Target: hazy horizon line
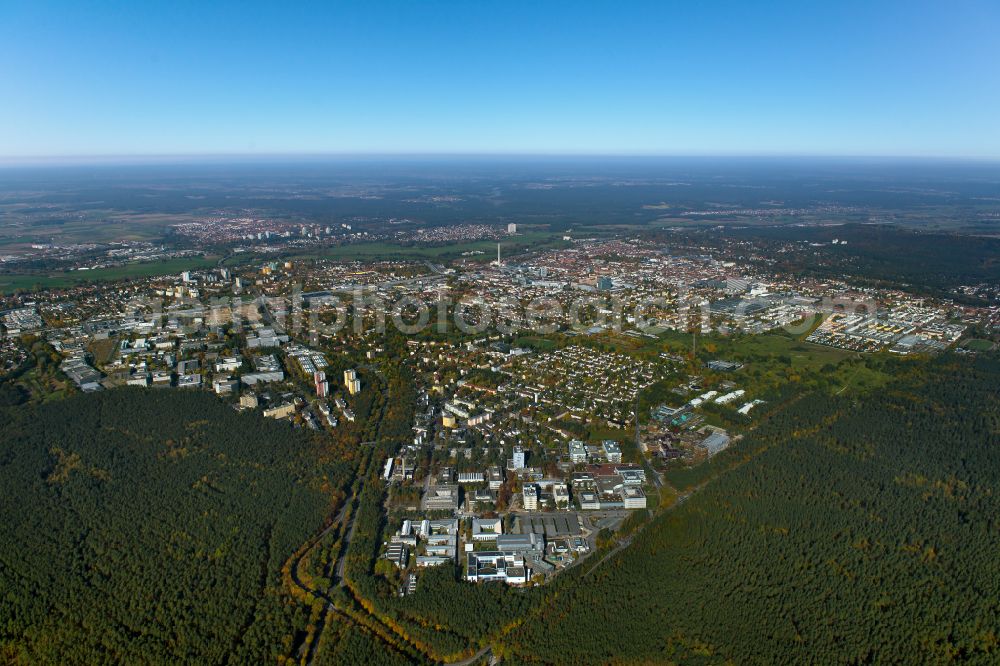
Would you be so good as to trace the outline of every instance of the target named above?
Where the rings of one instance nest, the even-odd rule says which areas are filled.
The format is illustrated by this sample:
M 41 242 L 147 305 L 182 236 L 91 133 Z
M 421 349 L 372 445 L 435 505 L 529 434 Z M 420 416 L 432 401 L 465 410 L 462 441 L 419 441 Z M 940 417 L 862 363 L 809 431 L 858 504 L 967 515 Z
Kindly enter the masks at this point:
M 426 159 L 433 160 L 476 159 L 615 159 L 655 160 L 660 159 L 698 160 L 713 159 L 750 160 L 754 159 L 767 160 L 783 159 L 792 160 L 869 161 L 952 162 L 990 163 L 1000 161 L 1000 156 L 925 154 L 865 154 L 758 152 L 677 152 L 588 152 L 584 151 L 546 152 L 435 151 L 367 152 L 355 151 L 333 152 L 239 152 L 96 154 L 44 155 L 0 155 L 0 167 L 22 166 L 117 165 L 132 165 L 178 163 L 244 162 L 286 160 L 316 161 L 331 160 L 397 160 L 402 161 Z

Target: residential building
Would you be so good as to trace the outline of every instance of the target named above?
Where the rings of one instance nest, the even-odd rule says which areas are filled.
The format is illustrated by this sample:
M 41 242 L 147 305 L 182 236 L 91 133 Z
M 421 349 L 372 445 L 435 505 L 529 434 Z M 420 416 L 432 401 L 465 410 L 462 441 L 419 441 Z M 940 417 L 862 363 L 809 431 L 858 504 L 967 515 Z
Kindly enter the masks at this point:
M 229 378 L 224 379 L 217 379 L 213 381 L 213 389 L 216 394 L 221 395 L 226 395 L 230 394 L 238 388 L 238 381 Z
M 201 375 L 195 374 L 184 374 L 178 376 L 177 386 L 181 388 L 195 388 L 200 387 L 202 383 L 202 379 Z
M 315 371 L 313 374 L 314 386 L 317 397 L 326 397 L 328 394 L 328 382 L 324 371 Z
M 601 504 L 597 493 L 590 491 L 583 491 L 578 494 L 580 502 L 581 510 L 601 510 Z
M 262 414 L 266 417 L 278 419 L 288 417 L 295 413 L 296 409 L 294 404 L 289 402 L 281 405 L 264 410 Z
M 533 484 L 525 484 L 522 491 L 523 499 L 523 508 L 528 511 L 538 511 L 538 488 Z
M 603 440 L 602 445 L 604 456 L 609 463 L 620 463 L 622 460 L 622 452 L 619 444 L 613 440 Z
M 361 383 L 357 376 L 355 369 L 344 370 L 344 383 L 350 395 L 354 395 L 360 392 L 361 388 Z
M 570 509 L 570 496 L 568 486 L 563 483 L 556 483 L 552 487 L 553 500 L 557 509 Z
M 501 487 L 503 485 L 504 479 L 502 472 L 499 466 L 494 466 L 487 469 L 486 476 L 490 491 L 498 491 Z
M 646 509 L 646 497 L 641 488 L 636 486 L 624 486 L 619 492 L 625 509 Z
M 512 460 L 513 461 L 512 468 L 516 470 L 524 469 L 526 465 L 526 456 L 523 448 L 519 446 L 514 446 Z

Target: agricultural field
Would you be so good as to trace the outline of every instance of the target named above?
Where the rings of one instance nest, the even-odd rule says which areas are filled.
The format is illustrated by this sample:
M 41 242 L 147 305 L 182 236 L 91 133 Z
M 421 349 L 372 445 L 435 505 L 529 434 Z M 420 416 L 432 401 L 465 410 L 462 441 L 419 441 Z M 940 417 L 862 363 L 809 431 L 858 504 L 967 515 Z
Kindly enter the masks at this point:
M 0 274 L 0 292 L 9 293 L 19 290 L 31 291 L 41 289 L 64 288 L 90 283 L 149 277 L 160 275 L 175 274 L 188 270 L 198 270 L 216 265 L 219 257 L 211 256 L 201 256 L 170 259 L 159 261 L 133 263 L 120 266 L 91 270 L 61 271 L 44 274 L 16 274 Z
M 34 243 L 53 243 L 61 245 L 131 241 L 143 241 L 154 242 L 163 238 L 171 225 L 193 219 L 188 215 L 146 213 L 105 208 L 89 208 L 84 205 L 71 207 L 48 203 L 32 206 L 25 203 L 4 203 L 0 202 L 0 252 L 24 250 Z

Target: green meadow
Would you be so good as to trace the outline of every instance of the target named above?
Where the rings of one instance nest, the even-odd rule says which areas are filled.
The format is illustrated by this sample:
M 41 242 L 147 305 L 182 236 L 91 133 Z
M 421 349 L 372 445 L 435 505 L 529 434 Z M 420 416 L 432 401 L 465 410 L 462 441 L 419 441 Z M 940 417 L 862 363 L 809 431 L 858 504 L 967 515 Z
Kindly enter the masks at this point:
M 30 291 L 42 289 L 64 288 L 87 284 L 178 273 L 188 270 L 196 270 L 215 266 L 219 258 L 210 256 L 167 259 L 161 261 L 141 262 L 100 269 L 80 271 L 63 271 L 47 273 L 15 274 L 0 274 L 0 290 L 6 293 L 22 290 Z

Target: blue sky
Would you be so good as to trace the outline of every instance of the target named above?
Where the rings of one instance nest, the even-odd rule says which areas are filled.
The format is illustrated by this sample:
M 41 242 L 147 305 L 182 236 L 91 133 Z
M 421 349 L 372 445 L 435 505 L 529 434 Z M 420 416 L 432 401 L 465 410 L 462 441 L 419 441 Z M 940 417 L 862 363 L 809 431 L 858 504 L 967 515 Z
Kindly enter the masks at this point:
M 902 155 L 1000 157 L 1000 1 L 971 1 L 711 2 L 421 2 L 60 2 L 5 0 L 0 3 L 0 156 L 292 153 L 453 153 Z

